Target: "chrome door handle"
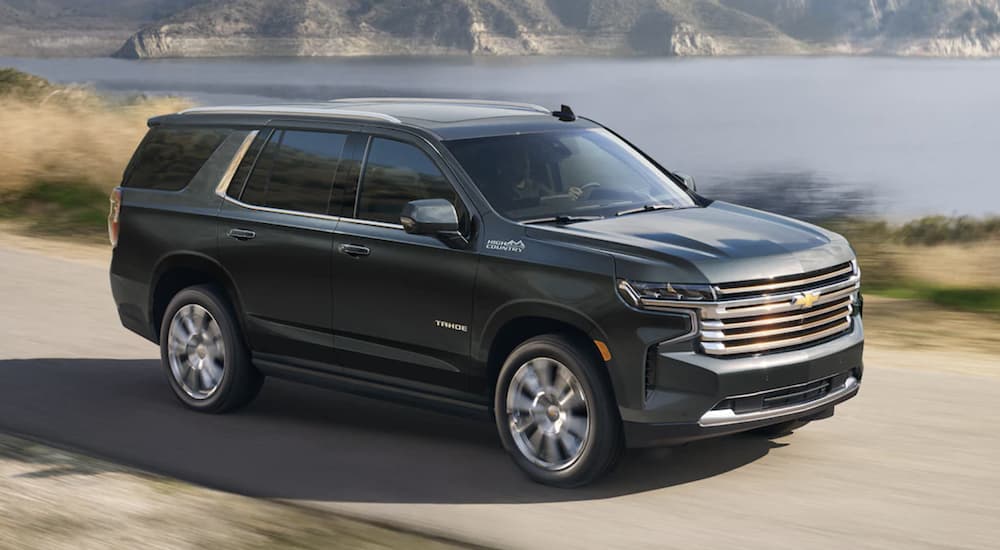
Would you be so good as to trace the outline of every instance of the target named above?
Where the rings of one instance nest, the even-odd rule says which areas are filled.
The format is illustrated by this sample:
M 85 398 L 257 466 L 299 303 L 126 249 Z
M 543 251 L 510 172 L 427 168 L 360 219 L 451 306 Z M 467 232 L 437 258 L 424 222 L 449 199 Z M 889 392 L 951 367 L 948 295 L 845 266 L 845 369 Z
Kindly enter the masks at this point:
M 256 233 L 252 230 L 240 229 L 230 229 L 228 232 L 228 236 L 235 239 L 243 241 L 251 240 L 256 237 Z
M 340 251 L 345 254 L 354 257 L 359 257 L 368 256 L 371 254 L 371 250 L 367 246 L 351 244 L 345 244 L 340 246 Z

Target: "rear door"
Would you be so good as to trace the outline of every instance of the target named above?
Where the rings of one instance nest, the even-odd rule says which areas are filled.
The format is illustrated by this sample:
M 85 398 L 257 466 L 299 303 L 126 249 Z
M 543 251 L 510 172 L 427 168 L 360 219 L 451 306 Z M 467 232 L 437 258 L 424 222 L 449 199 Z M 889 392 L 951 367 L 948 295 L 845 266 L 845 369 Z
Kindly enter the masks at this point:
M 249 345 L 258 358 L 295 363 L 327 363 L 333 360 L 331 314 L 333 303 L 331 288 L 331 247 L 337 219 L 329 215 L 330 196 L 347 140 L 347 133 L 275 128 L 261 133 L 245 157 L 226 193 L 227 198 L 220 209 L 218 232 L 220 258 L 233 279 L 243 309 Z
M 468 357 L 470 341 L 468 326 L 471 319 L 478 255 L 472 250 L 454 250 L 433 236 L 407 234 L 398 221 L 404 204 L 414 199 L 445 198 L 455 204 L 468 231 L 470 216 L 466 203 L 446 175 L 445 167 L 427 145 L 403 136 L 373 137 L 369 140 L 360 178 L 351 180 L 351 186 L 344 191 L 334 248 L 334 331 L 339 363 L 377 377 L 392 377 L 397 382 L 430 384 L 466 392 L 471 388 Z

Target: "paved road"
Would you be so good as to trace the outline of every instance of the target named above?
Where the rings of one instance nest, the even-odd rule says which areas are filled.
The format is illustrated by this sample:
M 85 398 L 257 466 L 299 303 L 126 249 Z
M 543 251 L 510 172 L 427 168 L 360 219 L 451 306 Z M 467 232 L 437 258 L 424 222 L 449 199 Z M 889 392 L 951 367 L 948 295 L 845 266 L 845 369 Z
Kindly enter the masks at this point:
M 291 500 L 344 513 L 488 545 L 515 548 L 558 547 L 593 548 L 997 548 L 1000 543 L 1000 430 L 993 419 L 1000 399 L 1000 377 L 887 366 L 895 357 L 874 346 L 861 396 L 840 408 L 837 416 L 779 440 L 742 435 L 683 447 L 630 453 L 609 480 L 582 491 L 551 490 L 526 482 L 506 459 L 490 424 L 269 380 L 258 401 L 240 413 L 219 418 L 182 410 L 169 393 L 155 359 L 156 348 L 118 327 L 101 262 L 57 259 L 46 254 L 17 250 L 0 244 L 0 428 L 187 480 L 250 495 Z M 948 357 L 910 354 L 929 364 Z

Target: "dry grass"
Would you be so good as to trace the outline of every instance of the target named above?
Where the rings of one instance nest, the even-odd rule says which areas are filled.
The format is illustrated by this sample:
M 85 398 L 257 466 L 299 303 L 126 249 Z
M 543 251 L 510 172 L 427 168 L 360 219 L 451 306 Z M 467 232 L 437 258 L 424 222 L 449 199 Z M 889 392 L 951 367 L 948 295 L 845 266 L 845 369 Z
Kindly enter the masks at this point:
M 934 246 L 896 246 L 897 262 L 903 277 L 936 285 L 959 287 L 1000 287 L 1000 240 L 990 240 L 981 242 L 964 244 L 945 244 Z
M 23 97 L 5 98 L 0 109 L 0 160 L 0 192 L 20 191 L 39 181 L 61 181 L 92 184 L 107 190 L 116 185 L 136 146 L 146 132 L 146 120 L 154 115 L 177 111 L 185 106 L 185 102 L 177 99 L 147 99 L 126 103 L 104 103 L 84 92 L 76 91 L 63 95 L 54 90 L 55 95 L 47 95 L 42 99 Z

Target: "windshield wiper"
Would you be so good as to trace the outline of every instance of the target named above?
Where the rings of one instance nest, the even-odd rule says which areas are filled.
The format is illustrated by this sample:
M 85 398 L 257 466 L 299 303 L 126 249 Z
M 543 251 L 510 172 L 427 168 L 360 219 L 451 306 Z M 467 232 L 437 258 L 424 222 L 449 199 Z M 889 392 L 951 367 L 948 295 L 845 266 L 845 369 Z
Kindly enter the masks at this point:
M 526 220 L 525 220 L 520 223 L 529 224 L 536 224 L 555 223 L 559 225 L 566 225 L 579 222 L 592 221 L 603 219 L 601 216 L 575 216 L 561 215 L 559 216 L 555 216 Z
M 621 216 L 645 212 L 660 210 L 676 209 L 676 206 L 664 204 L 648 204 L 641 207 L 622 211 L 617 213 L 616 216 Z

